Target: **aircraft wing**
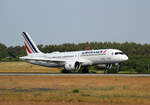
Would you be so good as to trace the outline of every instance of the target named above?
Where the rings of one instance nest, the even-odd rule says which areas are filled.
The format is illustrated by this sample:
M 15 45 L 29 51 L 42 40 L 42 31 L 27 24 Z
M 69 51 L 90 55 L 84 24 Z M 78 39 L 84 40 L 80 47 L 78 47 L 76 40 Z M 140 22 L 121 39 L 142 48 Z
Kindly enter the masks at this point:
M 87 63 L 90 64 L 92 63 L 88 60 L 80 59 L 71 60 L 73 59 L 62 59 L 64 60 L 60 59 L 56 59 L 42 58 L 32 58 L 20 57 L 20 59 L 24 60 L 28 60 L 41 61 L 52 62 L 57 63 L 61 63 L 66 64 L 64 63 L 68 62 L 79 61 L 77 62 L 81 63 L 81 65 L 86 65 Z

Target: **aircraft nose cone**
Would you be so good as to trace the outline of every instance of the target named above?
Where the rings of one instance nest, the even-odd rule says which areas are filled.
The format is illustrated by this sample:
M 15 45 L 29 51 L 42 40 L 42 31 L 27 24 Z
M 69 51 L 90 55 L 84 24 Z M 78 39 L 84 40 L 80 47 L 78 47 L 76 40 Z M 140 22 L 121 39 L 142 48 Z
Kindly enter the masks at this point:
M 125 60 L 123 61 L 127 61 L 128 60 L 128 56 L 125 55 L 123 59 Z

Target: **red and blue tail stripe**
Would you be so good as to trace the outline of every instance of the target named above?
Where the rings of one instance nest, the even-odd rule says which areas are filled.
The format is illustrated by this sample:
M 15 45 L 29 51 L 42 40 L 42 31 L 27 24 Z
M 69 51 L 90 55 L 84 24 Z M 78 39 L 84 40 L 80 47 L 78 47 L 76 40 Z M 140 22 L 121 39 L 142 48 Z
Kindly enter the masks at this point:
M 24 43 L 26 48 L 29 54 L 30 53 L 31 54 L 32 53 L 26 43 L 25 41 Z
M 25 32 L 23 32 L 23 36 L 25 41 L 24 43 L 27 51 L 29 54 L 34 53 L 40 53 L 39 49 L 37 47 L 34 43 L 30 36 Z
M 34 53 L 35 52 L 31 46 L 31 45 L 27 39 L 26 38 L 24 34 L 23 35 L 23 36 L 25 40 L 25 46 L 28 52 L 30 53 Z
M 34 46 L 25 32 L 23 32 L 23 35 L 25 39 L 29 45 L 33 52 L 38 53 L 38 52 Z

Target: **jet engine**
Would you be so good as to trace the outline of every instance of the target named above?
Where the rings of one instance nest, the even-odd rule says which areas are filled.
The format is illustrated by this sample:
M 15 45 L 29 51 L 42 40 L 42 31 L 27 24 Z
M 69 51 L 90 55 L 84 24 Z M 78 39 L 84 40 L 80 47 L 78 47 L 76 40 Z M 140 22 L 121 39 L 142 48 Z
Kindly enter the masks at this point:
M 98 69 L 103 69 L 101 70 L 106 69 L 106 64 L 100 64 L 96 65 L 97 70 Z
M 66 62 L 65 67 L 63 67 L 67 70 L 79 70 L 81 66 L 81 64 L 77 61 L 75 62 Z
M 112 65 L 113 64 L 99 64 L 95 66 L 97 67 L 95 68 L 100 69 L 111 69 Z

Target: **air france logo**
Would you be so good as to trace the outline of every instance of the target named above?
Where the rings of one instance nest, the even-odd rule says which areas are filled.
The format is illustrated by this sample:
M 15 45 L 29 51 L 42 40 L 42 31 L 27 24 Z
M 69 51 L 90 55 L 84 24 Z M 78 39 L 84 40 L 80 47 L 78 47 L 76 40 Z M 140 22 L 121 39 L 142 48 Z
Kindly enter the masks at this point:
M 106 54 L 107 50 L 97 50 L 95 51 L 90 51 L 82 52 L 83 55 L 88 54 Z

